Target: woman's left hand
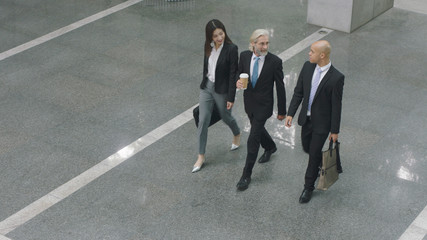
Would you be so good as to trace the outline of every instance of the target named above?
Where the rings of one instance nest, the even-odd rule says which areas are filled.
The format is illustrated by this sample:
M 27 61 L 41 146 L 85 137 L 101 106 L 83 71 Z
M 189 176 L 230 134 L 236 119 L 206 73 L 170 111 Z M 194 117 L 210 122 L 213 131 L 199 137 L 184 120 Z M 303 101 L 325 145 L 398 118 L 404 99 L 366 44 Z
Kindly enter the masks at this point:
M 229 110 L 233 107 L 234 103 L 232 102 L 228 102 L 227 100 L 227 110 Z

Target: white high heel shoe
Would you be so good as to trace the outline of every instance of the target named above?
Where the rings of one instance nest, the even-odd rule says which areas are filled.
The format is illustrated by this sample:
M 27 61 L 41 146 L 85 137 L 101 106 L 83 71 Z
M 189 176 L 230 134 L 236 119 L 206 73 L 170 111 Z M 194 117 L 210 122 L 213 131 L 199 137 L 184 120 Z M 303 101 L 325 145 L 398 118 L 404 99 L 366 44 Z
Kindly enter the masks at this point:
M 236 145 L 232 143 L 230 150 L 232 151 L 237 149 L 241 146 L 237 145 Z
M 238 149 L 240 147 L 240 136 L 242 135 L 238 134 L 240 135 L 234 136 L 232 146 L 231 144 L 231 148 L 230 150 L 232 151 Z M 239 145 L 234 144 L 234 142 L 238 142 L 239 144 Z
M 193 173 L 200 171 L 201 167 L 202 166 L 193 166 L 192 174 Z
M 193 173 L 200 171 L 203 165 L 205 160 L 203 160 L 203 162 L 199 165 L 201 166 L 194 165 L 192 170 L 192 174 Z

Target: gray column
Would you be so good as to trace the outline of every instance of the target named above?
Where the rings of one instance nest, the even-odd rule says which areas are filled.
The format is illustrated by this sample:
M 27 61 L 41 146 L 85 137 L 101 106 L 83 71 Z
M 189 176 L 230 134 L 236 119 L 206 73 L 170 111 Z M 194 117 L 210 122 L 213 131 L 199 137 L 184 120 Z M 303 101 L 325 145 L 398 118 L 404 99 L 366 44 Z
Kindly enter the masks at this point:
M 308 23 L 324 27 L 349 33 L 368 22 L 372 19 L 393 7 L 394 0 L 308 0 L 307 21 Z

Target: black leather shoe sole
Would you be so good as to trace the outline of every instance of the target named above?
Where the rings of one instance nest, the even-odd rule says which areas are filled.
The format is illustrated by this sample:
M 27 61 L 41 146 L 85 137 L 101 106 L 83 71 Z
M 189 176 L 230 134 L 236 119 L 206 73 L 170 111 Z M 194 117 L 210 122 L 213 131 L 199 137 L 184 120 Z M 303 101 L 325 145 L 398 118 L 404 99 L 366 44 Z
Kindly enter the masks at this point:
M 237 184 L 236 186 L 238 190 L 243 191 L 247 189 L 251 181 L 251 178 L 249 177 L 247 178 L 241 178 Z
M 312 190 L 304 189 L 299 199 L 299 203 L 308 203 L 311 199 L 313 191 Z
M 271 157 L 271 155 L 277 151 L 277 147 L 273 149 L 268 151 L 265 151 L 263 155 L 259 158 L 258 162 L 260 163 L 264 163 L 269 161 Z

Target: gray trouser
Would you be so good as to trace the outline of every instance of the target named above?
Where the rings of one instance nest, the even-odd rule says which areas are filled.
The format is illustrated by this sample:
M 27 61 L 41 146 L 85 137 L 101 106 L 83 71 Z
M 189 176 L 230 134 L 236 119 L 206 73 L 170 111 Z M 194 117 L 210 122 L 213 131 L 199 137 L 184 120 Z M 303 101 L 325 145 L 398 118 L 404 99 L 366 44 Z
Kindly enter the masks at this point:
M 200 90 L 199 101 L 199 114 L 198 137 L 198 148 L 199 154 L 205 154 L 207 139 L 208 128 L 210 123 L 211 116 L 214 105 L 215 102 L 222 119 L 230 128 L 234 136 L 240 135 L 240 130 L 235 119 L 231 114 L 231 109 L 227 111 L 226 105 L 227 103 L 226 98 L 227 94 L 220 94 L 216 93 L 214 87 L 214 83 L 208 80 L 207 83 L 206 88 Z

